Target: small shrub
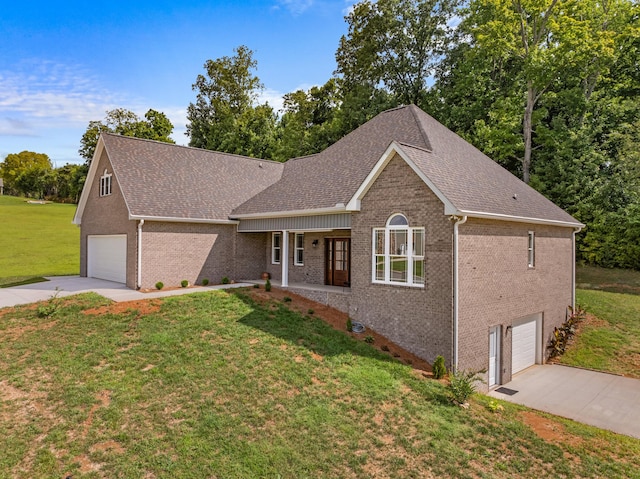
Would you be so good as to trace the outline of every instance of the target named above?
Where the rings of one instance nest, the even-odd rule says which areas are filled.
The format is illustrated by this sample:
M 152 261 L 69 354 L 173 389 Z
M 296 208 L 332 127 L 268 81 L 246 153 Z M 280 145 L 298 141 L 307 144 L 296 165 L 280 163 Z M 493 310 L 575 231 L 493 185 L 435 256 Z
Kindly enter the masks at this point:
M 381 348 L 382 351 L 387 352 L 389 351 L 389 347 L 385 344 L 386 345 L 382 345 Z
M 270 292 L 271 290 L 271 283 L 269 279 L 267 279 L 265 283 L 265 291 Z
M 480 374 L 485 371 L 471 371 L 457 370 L 453 369 L 449 376 L 449 381 L 448 390 L 453 402 L 460 405 L 464 405 L 472 394 L 475 392 L 475 382 L 483 382 Z
M 352 319 L 350 318 L 348 318 L 346 322 L 346 327 L 347 331 L 351 332 L 353 328 Z
M 47 301 L 47 303 L 37 307 L 36 313 L 39 318 L 48 318 L 56 314 L 59 309 L 61 305 L 58 296 L 61 291 L 57 286 L 55 292 Z
M 443 378 L 446 374 L 446 369 L 444 360 L 444 356 L 438 355 L 435 360 L 433 364 L 433 375 L 434 379 L 439 379 Z
M 207 286 L 209 283 L 210 282 L 208 278 L 204 278 L 202 281 L 202 285 L 205 286 Z
M 504 407 L 499 403 L 495 400 L 490 400 L 488 404 L 487 403 L 487 407 L 491 412 L 496 413 L 504 410 Z
M 287 296 L 286 295 L 283 299 L 283 302 L 291 302 L 292 300 L 293 299 Z
M 571 309 L 571 313 L 567 320 L 558 328 L 554 328 L 554 331 L 549 343 L 548 348 L 550 350 L 549 357 L 552 358 L 562 355 L 566 350 L 569 341 L 575 334 L 579 323 L 584 320 L 586 312 L 578 306 L 575 311 Z
M 160 281 L 155 284 L 156 289 L 160 290 L 164 287 L 164 283 Z
M 256 283 L 256 284 L 253 285 L 254 290 L 255 289 L 259 289 L 260 287 L 260 285 Z
M 180 282 L 182 288 L 186 288 L 189 284 L 188 280 L 182 280 L 181 283 Z
M 369 335 L 364 338 L 364 340 L 365 342 L 370 344 L 374 343 L 375 340 L 373 336 Z
M 228 284 L 230 283 L 230 279 L 226 276 L 224 276 L 221 280 L 221 284 Z
M 313 315 L 314 314 L 314 310 L 310 308 L 309 308 L 307 312 L 309 315 Z

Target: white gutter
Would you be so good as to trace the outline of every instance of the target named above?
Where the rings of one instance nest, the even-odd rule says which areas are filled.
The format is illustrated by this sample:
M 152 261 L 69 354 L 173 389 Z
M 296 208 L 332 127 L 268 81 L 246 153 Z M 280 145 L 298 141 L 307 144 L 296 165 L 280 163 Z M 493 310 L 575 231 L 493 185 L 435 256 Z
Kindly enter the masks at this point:
M 453 216 L 452 219 L 455 219 L 454 228 L 454 357 L 453 366 L 455 370 L 457 370 L 458 364 L 458 358 L 459 342 L 458 338 L 459 306 L 459 270 L 458 272 L 459 264 L 459 225 L 466 222 L 468 218 L 467 216 L 461 217 L 463 218 Z
M 231 220 L 210 219 L 202 218 L 190 218 L 168 217 L 151 216 L 143 215 L 133 215 L 129 214 L 129 220 L 151 221 L 164 222 L 191 223 L 221 224 L 227 225 L 228 224 L 235 225 L 239 224 L 239 221 Z
M 138 226 L 138 233 L 137 237 L 138 243 L 137 254 L 138 252 L 137 259 L 137 289 L 141 288 L 142 276 L 142 227 L 145 221 L 144 219 L 140 219 Z
M 536 224 L 581 228 L 585 225 L 577 222 L 572 222 L 525 217 L 515 216 L 495 213 L 491 213 L 463 210 L 458 210 L 450 212 L 445 211 L 445 214 L 450 214 L 455 216 L 462 215 L 474 218 L 488 219 Z
M 581 231 L 582 227 L 576 227 L 573 232 L 572 237 L 572 293 L 571 306 L 573 311 L 575 312 L 576 303 L 575 305 L 576 297 L 576 234 Z

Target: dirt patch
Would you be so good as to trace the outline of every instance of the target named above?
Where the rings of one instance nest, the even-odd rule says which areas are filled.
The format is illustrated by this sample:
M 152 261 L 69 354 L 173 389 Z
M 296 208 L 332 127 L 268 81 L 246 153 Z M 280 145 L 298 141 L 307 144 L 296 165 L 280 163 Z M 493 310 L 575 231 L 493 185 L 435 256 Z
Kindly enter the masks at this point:
M 525 411 L 521 413 L 521 418 L 525 424 L 529 426 L 540 438 L 548 442 L 559 444 L 567 444 L 571 446 L 578 446 L 584 441 L 580 437 L 567 433 L 564 425 L 548 418 L 543 417 L 532 411 Z
M 10 328 L 5 331 L 4 334 L 5 337 L 10 340 L 16 340 L 25 334 L 33 332 L 45 330 L 53 328 L 57 323 L 57 321 L 49 321 L 49 322 L 33 325 L 31 324 L 23 326 Z
M 18 399 L 23 399 L 29 395 L 25 392 L 20 390 L 12 386 L 5 381 L 0 381 L 0 398 L 3 402 L 6 401 L 12 401 Z
M 137 311 L 139 315 L 145 315 L 159 311 L 161 306 L 161 301 L 157 299 L 150 299 L 148 300 L 138 300 L 123 302 L 115 302 L 108 305 L 84 310 L 82 314 L 89 315 L 118 314 L 133 311 Z
M 111 401 L 110 392 L 106 390 L 103 390 L 96 394 L 95 399 L 100 402 L 93 405 L 90 410 L 87 419 L 83 423 L 83 429 L 82 438 L 86 437 L 87 434 L 91 427 L 93 422 L 94 416 L 98 409 L 105 408 L 109 406 Z
M 320 304 L 291 292 L 273 287 L 271 291 L 267 293 L 264 289 L 250 288 L 242 290 L 258 303 L 264 305 L 272 301 L 280 301 L 287 307 L 304 315 L 310 315 L 322 320 L 335 329 L 349 335 L 355 339 L 363 341 L 368 337 L 373 337 L 372 346 L 421 372 L 425 376 L 431 376 L 431 365 L 425 360 L 406 350 L 369 328 L 361 334 L 346 331 L 346 326 L 348 315 L 336 309 Z M 284 302 L 285 297 L 291 298 L 291 301 Z M 312 310 L 313 314 L 308 313 Z M 317 360 L 322 359 L 313 357 Z
M 113 440 L 109 440 L 104 442 L 95 444 L 90 448 L 90 452 L 94 452 L 98 451 L 102 452 L 107 451 L 111 451 L 120 454 L 124 453 L 125 449 L 117 442 Z
M 199 285 L 190 285 L 184 288 L 182 286 L 178 285 L 176 286 L 165 286 L 160 290 L 156 288 L 142 288 L 138 290 L 139 292 L 144 293 L 152 293 L 160 291 L 165 292 L 166 291 L 170 291 L 184 289 L 198 289 L 203 287 Z

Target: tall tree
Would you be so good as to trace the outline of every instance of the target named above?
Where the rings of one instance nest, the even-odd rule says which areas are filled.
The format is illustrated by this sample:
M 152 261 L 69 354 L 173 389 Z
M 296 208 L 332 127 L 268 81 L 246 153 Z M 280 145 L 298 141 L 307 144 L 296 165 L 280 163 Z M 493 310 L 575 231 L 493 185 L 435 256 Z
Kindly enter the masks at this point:
M 207 60 L 204 66 L 207 75 L 199 74 L 191 89 L 197 92 L 196 102 L 189 105 L 187 111 L 187 134 L 190 138 L 190 146 L 251 156 L 269 157 L 272 146 L 276 120 L 273 110 L 268 104 L 257 104 L 258 95 L 264 89 L 258 77 L 253 73 L 257 66 L 257 62 L 253 57 L 253 51 L 245 46 L 235 48 L 233 57 L 224 56 L 215 60 Z
M 141 120 L 134 112 L 123 108 L 117 108 L 106 112 L 105 120 L 97 121 L 91 121 L 81 139 L 81 146 L 78 153 L 86 160 L 86 165 L 89 165 L 93 157 L 100 133 L 104 132 L 115 133 L 126 136 L 148 139 L 170 143 L 176 143 L 170 137 L 173 131 L 173 125 L 164 113 L 151 109 L 145 113 L 145 119 Z
M 345 20 L 349 25 L 348 35 L 342 37 L 336 54 L 337 66 L 336 73 L 341 76 L 344 92 L 352 92 L 357 89 L 366 91 L 375 88 L 383 88 L 394 96 L 397 103 L 422 105 L 428 86 L 428 82 L 442 56 L 447 50 L 453 30 L 451 22 L 456 12 L 458 0 L 380 0 L 376 2 L 365 0 L 355 5 Z
M 602 71 L 611 60 L 613 51 L 613 40 L 609 30 L 609 1 L 582 0 L 471 0 L 469 22 L 471 32 L 479 47 L 491 58 L 503 61 L 515 58 L 523 64 L 520 73 L 522 96 L 522 134 L 523 140 L 522 177 L 525 182 L 529 182 L 533 148 L 534 122 L 535 109 L 543 95 L 554 86 L 567 70 L 579 70 L 585 78 L 585 92 L 590 95 Z
M 6 192 L 21 193 L 28 195 L 31 193 L 27 185 L 33 178 L 39 174 L 43 175 L 52 171 L 52 164 L 47 154 L 37 153 L 26 150 L 16 154 L 9 154 L 0 165 L 0 175 L 4 180 Z M 24 181 L 18 182 L 19 177 L 26 175 Z M 27 190 L 23 189 L 27 186 Z

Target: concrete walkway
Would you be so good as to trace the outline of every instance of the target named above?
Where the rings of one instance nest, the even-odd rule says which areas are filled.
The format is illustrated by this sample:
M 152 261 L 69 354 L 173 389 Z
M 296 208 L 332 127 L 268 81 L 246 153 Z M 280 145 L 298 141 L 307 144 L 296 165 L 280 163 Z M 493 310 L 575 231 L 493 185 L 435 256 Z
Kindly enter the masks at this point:
M 26 304 L 49 299 L 56 293 L 56 287 L 60 292 L 59 297 L 68 296 L 88 292 L 93 292 L 117 302 L 156 298 L 194 293 L 212 290 L 249 286 L 251 284 L 241 283 L 191 288 L 183 288 L 166 291 L 156 291 L 148 293 L 143 293 L 127 288 L 124 284 L 91 278 L 82 278 L 78 276 L 62 276 L 60 277 L 48 277 L 49 281 L 8 288 L 0 288 L 0 308 Z
M 640 380 L 587 370 L 557 365 L 536 365 L 515 376 L 512 381 L 502 386 L 519 392 L 511 396 L 494 390 L 488 394 L 493 397 L 520 404 L 535 409 L 622 434 L 640 438 Z

